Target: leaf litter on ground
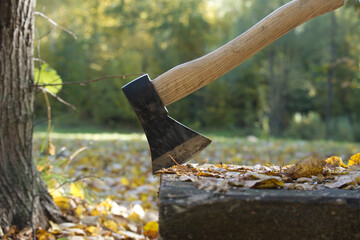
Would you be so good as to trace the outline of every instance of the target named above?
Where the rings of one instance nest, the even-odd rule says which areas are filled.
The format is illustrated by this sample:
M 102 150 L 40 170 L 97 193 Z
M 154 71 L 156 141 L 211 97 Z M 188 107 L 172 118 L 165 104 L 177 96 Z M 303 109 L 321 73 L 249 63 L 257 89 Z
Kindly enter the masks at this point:
M 66 134 L 52 133 L 54 149 L 54 156 L 39 156 L 46 133 L 36 133 L 34 139 L 34 154 L 38 161 L 38 168 L 46 182 L 55 202 L 67 218 L 67 222 L 59 223 L 49 222 L 49 229 L 37 229 L 36 238 L 41 239 L 157 239 L 158 233 L 157 193 L 160 181 L 151 174 L 151 164 L 146 139 L 143 134 Z M 220 138 L 192 161 L 200 164 L 191 163 L 160 171 L 159 174 L 168 173 L 177 174 L 181 180 L 195 182 L 196 186 L 205 190 L 223 192 L 233 187 L 248 188 L 275 188 L 311 190 L 320 187 L 358 189 L 359 181 L 358 177 L 360 154 L 352 157 L 347 168 L 335 159 L 317 162 L 307 161 L 315 166 L 310 174 L 301 175 L 303 170 L 297 168 L 294 160 L 308 157 L 313 159 L 320 155 L 340 155 L 343 159 L 348 158 L 360 148 L 359 144 L 352 143 L 346 144 L 319 141 L 313 142 L 257 139 L 256 137 L 248 138 Z M 9 239 L 32 239 L 32 230 L 11 228 L 1 234 Z M 232 164 L 206 165 L 222 161 Z
M 223 192 L 235 187 L 248 188 L 267 189 L 312 190 L 328 188 L 339 188 L 353 190 L 360 190 L 360 160 L 360 154 L 358 153 L 349 158 L 349 166 L 345 165 L 341 158 L 333 155 L 325 160 L 315 156 L 304 159 L 295 164 L 283 166 L 269 165 L 244 166 L 223 164 L 211 165 L 190 164 L 184 165 L 175 165 L 169 168 L 157 171 L 156 175 L 169 174 L 174 174 L 178 175 L 180 181 L 189 181 L 194 182 L 196 187 L 210 191 Z

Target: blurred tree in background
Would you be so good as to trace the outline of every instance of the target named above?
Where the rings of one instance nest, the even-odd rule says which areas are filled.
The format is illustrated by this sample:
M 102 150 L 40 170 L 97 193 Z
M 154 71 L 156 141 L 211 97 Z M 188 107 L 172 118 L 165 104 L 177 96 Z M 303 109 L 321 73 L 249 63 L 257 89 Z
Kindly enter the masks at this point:
M 218 80 L 168 107 L 173 117 L 191 127 L 221 130 L 231 130 L 243 134 L 268 135 L 309 139 L 324 138 L 339 140 L 360 141 L 360 76 L 359 72 L 360 52 L 360 24 L 359 1 L 348 1 L 354 7 L 346 7 L 312 20 L 300 26 L 266 48 Z M 153 78 L 174 66 L 201 56 L 219 47 L 240 34 L 287 1 L 283 0 L 246 0 L 242 1 L 194 0 L 173 1 L 169 0 L 147 1 L 124 0 L 52 1 L 38 0 L 37 9 L 76 34 L 77 39 L 56 29 L 43 18 L 37 16 L 36 20 L 39 56 L 60 75 L 64 82 L 75 82 L 113 75 L 150 73 Z M 69 126 L 86 124 L 103 126 L 110 129 L 121 131 L 138 128 L 137 120 L 121 91 L 122 86 L 137 76 L 108 79 L 83 86 L 75 85 L 64 86 L 59 96 L 77 107 L 75 112 L 53 99 L 52 104 L 55 124 Z M 39 94 L 36 110 L 38 120 L 46 117 L 46 107 Z

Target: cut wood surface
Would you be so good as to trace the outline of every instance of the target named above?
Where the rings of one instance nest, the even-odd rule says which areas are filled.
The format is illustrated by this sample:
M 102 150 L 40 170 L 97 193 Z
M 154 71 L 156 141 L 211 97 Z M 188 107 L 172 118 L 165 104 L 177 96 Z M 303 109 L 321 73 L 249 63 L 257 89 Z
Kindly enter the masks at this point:
M 232 188 L 226 192 L 207 191 L 196 187 L 194 182 L 182 182 L 176 174 L 162 174 L 159 195 L 159 218 L 160 234 L 163 239 L 275 239 L 360 239 L 360 192 L 355 190 L 333 189 L 327 189 L 306 191 L 302 190 L 268 189 L 248 189 Z

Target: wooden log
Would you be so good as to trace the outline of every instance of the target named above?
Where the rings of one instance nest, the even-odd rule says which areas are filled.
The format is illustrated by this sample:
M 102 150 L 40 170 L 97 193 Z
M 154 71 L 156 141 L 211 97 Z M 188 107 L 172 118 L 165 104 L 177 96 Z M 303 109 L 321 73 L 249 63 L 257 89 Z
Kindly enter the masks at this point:
M 160 235 L 163 240 L 184 239 L 208 240 L 212 239 L 216 240 L 227 239 L 311 239 L 360 239 L 360 192 L 355 190 L 330 189 L 306 191 L 302 190 L 267 189 L 246 189 L 234 188 L 226 192 L 205 191 L 197 188 L 193 182 L 181 182 L 176 175 L 164 174 L 161 178 L 161 182 L 159 194 L 159 217 Z

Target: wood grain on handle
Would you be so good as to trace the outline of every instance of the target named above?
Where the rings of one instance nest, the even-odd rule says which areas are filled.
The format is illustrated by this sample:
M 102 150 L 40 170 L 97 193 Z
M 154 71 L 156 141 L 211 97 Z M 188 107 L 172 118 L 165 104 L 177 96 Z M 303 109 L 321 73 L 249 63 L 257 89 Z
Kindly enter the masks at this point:
M 152 81 L 154 86 L 164 105 L 166 106 L 184 97 L 206 85 L 228 72 L 283 35 L 301 24 L 313 18 L 334 10 L 344 5 L 344 0 L 293 0 L 274 11 L 247 31 L 223 46 L 204 56 L 177 66 L 162 74 Z

